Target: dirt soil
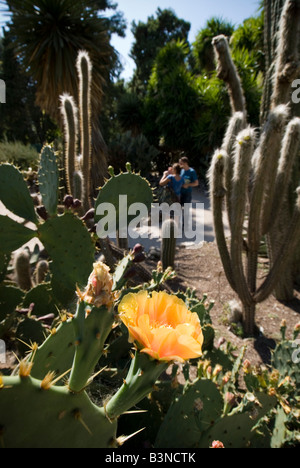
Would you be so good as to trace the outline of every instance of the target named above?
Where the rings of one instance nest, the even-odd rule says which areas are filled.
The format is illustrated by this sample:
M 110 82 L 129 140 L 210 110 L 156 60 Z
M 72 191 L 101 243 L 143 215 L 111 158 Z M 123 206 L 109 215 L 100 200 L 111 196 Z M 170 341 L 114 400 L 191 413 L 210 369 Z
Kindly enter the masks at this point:
M 196 249 L 180 248 L 177 252 L 175 269 L 178 277 L 169 283 L 173 290 L 184 290 L 188 287 L 195 289 L 199 298 L 207 294 L 207 300 L 215 303 L 211 311 L 211 316 L 216 335 L 216 341 L 223 337 L 239 349 L 243 346 L 247 346 L 246 356 L 253 365 L 260 365 L 269 363 L 272 349 L 276 346 L 276 341 L 280 339 L 280 328 L 282 320 L 285 319 L 287 324 L 287 337 L 291 338 L 294 326 L 300 322 L 300 292 L 295 290 L 295 296 L 292 302 L 286 303 L 279 302 L 272 296 L 257 306 L 256 322 L 261 331 L 259 337 L 243 339 L 231 331 L 228 319 L 228 303 L 234 299 L 239 300 L 232 290 L 225 276 L 217 246 L 214 242 L 205 244 L 200 248 Z M 259 279 L 263 280 L 267 272 L 267 260 L 263 258 L 259 270 Z

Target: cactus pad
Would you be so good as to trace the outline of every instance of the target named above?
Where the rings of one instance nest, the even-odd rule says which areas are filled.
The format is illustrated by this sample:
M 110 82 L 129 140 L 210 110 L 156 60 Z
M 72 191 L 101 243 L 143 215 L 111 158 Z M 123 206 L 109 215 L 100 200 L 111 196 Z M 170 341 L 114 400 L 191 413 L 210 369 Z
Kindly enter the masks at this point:
M 46 145 L 43 149 L 41 155 L 40 165 L 38 175 L 39 185 L 40 191 L 42 198 L 43 203 L 49 215 L 55 215 L 57 211 L 58 198 L 59 188 L 59 172 L 54 151 L 50 146 Z
M 105 341 L 111 331 L 114 320 L 113 308 L 109 308 L 105 306 L 99 308 L 87 306 L 83 301 L 78 304 L 77 311 L 73 319 L 73 323 L 75 332 L 75 353 L 74 360 L 70 377 L 69 385 L 72 391 L 79 392 L 84 389 L 92 373 L 102 354 Z
M 57 315 L 57 308 L 54 301 L 52 296 L 50 284 L 48 283 L 44 283 L 39 285 L 38 285 L 31 289 L 26 295 L 23 304 L 23 308 L 29 308 L 31 304 L 34 304 L 33 314 L 38 317 L 41 317 L 50 314 Z
M 7 270 L 9 263 L 10 259 L 10 255 L 7 255 L 0 253 L 0 282 L 4 281 L 4 280 L 6 276 Z
M 8 164 L 2 164 L 0 167 L 0 199 L 9 211 L 22 218 L 35 223 L 37 222 L 37 217 L 35 211 L 33 202 L 27 186 L 20 171 L 12 165 Z
M 6 216 L 0 216 L 0 249 L 1 253 L 5 254 L 9 254 L 14 251 L 21 247 L 32 239 L 36 236 L 36 232 L 27 228 Z
M 295 391 L 299 396 L 300 388 L 300 364 L 296 358 L 299 356 L 297 342 L 287 341 L 283 341 L 279 343 L 274 351 L 272 358 L 272 366 L 279 371 L 281 378 L 283 379 L 288 376 L 290 377 L 295 384 Z
M 19 304 L 21 304 L 24 296 L 24 292 L 17 288 L 13 286 L 7 285 L 0 285 L 0 322 L 5 319 L 8 315 L 13 313 Z
M 157 437 L 155 445 L 156 448 L 194 448 L 198 447 L 203 433 L 219 418 L 223 408 L 223 399 L 216 386 L 211 380 L 198 380 L 187 388 L 183 395 L 176 400 L 170 408 L 162 424 Z
M 76 284 L 80 287 L 85 287 L 89 276 L 93 268 L 94 256 L 94 245 L 88 232 L 82 221 L 71 213 L 67 212 L 62 216 L 50 218 L 39 228 L 39 237 L 53 261 L 50 268 L 52 273 L 52 278 L 51 282 L 54 296 L 63 305 L 67 305 L 72 301 L 75 296 Z
M 223 417 L 210 428 L 206 432 L 201 440 L 201 447 L 209 447 L 214 440 L 219 440 L 224 444 L 225 448 L 255 448 L 255 441 L 258 435 L 254 429 L 254 427 L 259 421 L 263 417 L 276 405 L 276 398 L 263 393 L 259 394 L 257 399 L 253 398 L 252 407 L 247 411 L 239 411 L 233 412 L 227 416 Z M 260 448 L 263 448 L 264 444 L 263 438 L 259 443 Z
M 37 379 L 43 379 L 47 372 L 51 371 L 56 373 L 57 375 L 61 375 L 69 369 L 71 368 L 75 350 L 75 332 L 72 320 L 62 322 L 56 329 L 53 329 L 51 333 L 39 348 L 35 354 L 32 371 L 32 376 Z
M 153 195 L 152 190 L 147 180 L 134 173 L 129 172 L 127 173 L 122 173 L 116 176 L 111 177 L 101 189 L 98 195 L 95 206 L 95 222 L 98 223 L 103 218 L 97 213 L 97 209 L 101 204 L 108 203 L 113 205 L 116 211 L 116 229 L 119 230 L 119 221 L 120 211 L 123 215 L 123 209 L 120 205 L 120 196 L 127 196 L 127 206 L 128 208 L 135 203 L 140 203 L 146 206 L 149 211 L 153 200 Z M 128 223 L 137 217 L 137 215 L 128 215 Z
M 106 418 L 103 408 L 99 408 L 93 404 L 85 393 L 75 395 L 70 393 L 67 387 L 58 387 L 54 386 L 48 389 L 43 389 L 42 381 L 29 377 L 24 378 L 18 377 L 4 377 L 0 383 L 0 447 L 7 448 L 107 448 L 113 445 L 116 435 L 116 423 L 112 423 Z

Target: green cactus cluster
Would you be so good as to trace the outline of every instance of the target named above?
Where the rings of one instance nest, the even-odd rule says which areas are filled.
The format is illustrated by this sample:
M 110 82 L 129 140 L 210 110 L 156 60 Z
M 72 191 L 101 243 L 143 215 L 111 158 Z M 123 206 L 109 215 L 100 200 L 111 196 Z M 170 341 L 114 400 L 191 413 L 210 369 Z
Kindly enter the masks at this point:
M 272 355 L 272 368 L 276 369 L 282 379 L 286 378 L 290 379 L 291 383 L 294 387 L 295 396 L 299 396 L 300 392 L 300 343 L 298 339 L 300 332 L 300 327 L 296 326 L 293 333 L 293 339 L 289 340 L 286 339 L 286 330 L 287 326 L 284 321 L 281 328 L 282 339 L 277 345 Z

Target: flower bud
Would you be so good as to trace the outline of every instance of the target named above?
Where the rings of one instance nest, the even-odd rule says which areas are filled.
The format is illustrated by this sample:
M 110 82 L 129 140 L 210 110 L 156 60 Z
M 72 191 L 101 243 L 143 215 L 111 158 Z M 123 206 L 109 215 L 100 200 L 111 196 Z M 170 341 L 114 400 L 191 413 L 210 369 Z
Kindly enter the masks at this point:
M 81 207 L 82 206 L 82 202 L 78 199 L 76 199 L 73 201 L 72 208 L 77 209 Z
M 225 448 L 222 442 L 218 441 L 213 441 L 212 444 L 211 448 L 219 448 L 223 449 Z
M 136 244 L 133 249 L 133 254 L 137 254 L 143 252 L 144 248 L 141 244 Z
M 90 276 L 88 282 L 86 289 L 83 293 L 78 292 L 78 296 L 79 296 L 81 300 L 96 307 L 106 306 L 111 307 L 117 298 L 117 293 L 112 291 L 113 283 L 113 279 L 109 272 L 110 270 L 108 266 L 101 262 L 96 262 L 98 263 L 94 263 L 94 267 L 93 271 Z
M 236 398 L 234 394 L 230 392 L 227 392 L 225 395 L 224 400 L 227 406 L 231 408 L 235 405 L 236 401 Z
M 247 359 L 246 359 L 243 364 L 243 369 L 245 374 L 247 374 L 251 373 L 252 369 L 252 367 L 250 361 Z

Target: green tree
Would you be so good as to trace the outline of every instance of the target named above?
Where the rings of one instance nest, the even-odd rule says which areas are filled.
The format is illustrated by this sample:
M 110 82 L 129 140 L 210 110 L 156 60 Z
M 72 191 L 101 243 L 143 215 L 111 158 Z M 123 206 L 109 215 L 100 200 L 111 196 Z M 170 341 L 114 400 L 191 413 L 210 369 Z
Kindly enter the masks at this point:
M 117 110 L 117 117 L 121 127 L 123 131 L 130 131 L 134 137 L 142 132 L 143 125 L 144 121 L 144 106 L 143 101 L 134 93 L 126 92 L 120 99 L 118 103 Z
M 168 43 L 165 47 L 160 50 L 154 63 L 153 70 L 149 82 L 147 96 L 145 101 L 146 111 L 148 115 L 146 126 L 146 136 L 148 136 L 148 127 L 152 133 L 148 138 L 156 137 L 156 144 L 163 137 L 165 147 L 170 151 L 184 150 L 191 138 L 191 134 L 199 97 L 196 89 L 194 77 L 188 69 L 186 61 L 189 51 L 187 43 L 180 41 Z
M 132 31 L 135 40 L 131 50 L 130 56 L 134 61 L 136 65 L 136 70 L 132 82 L 133 89 L 144 94 L 145 92 L 155 59 L 158 53 L 165 45 L 173 40 L 180 40 L 187 41 L 189 32 L 191 27 L 190 23 L 178 18 L 172 9 L 161 10 L 159 7 L 156 12 L 156 16 L 150 16 L 146 23 L 140 22 L 132 22 Z

